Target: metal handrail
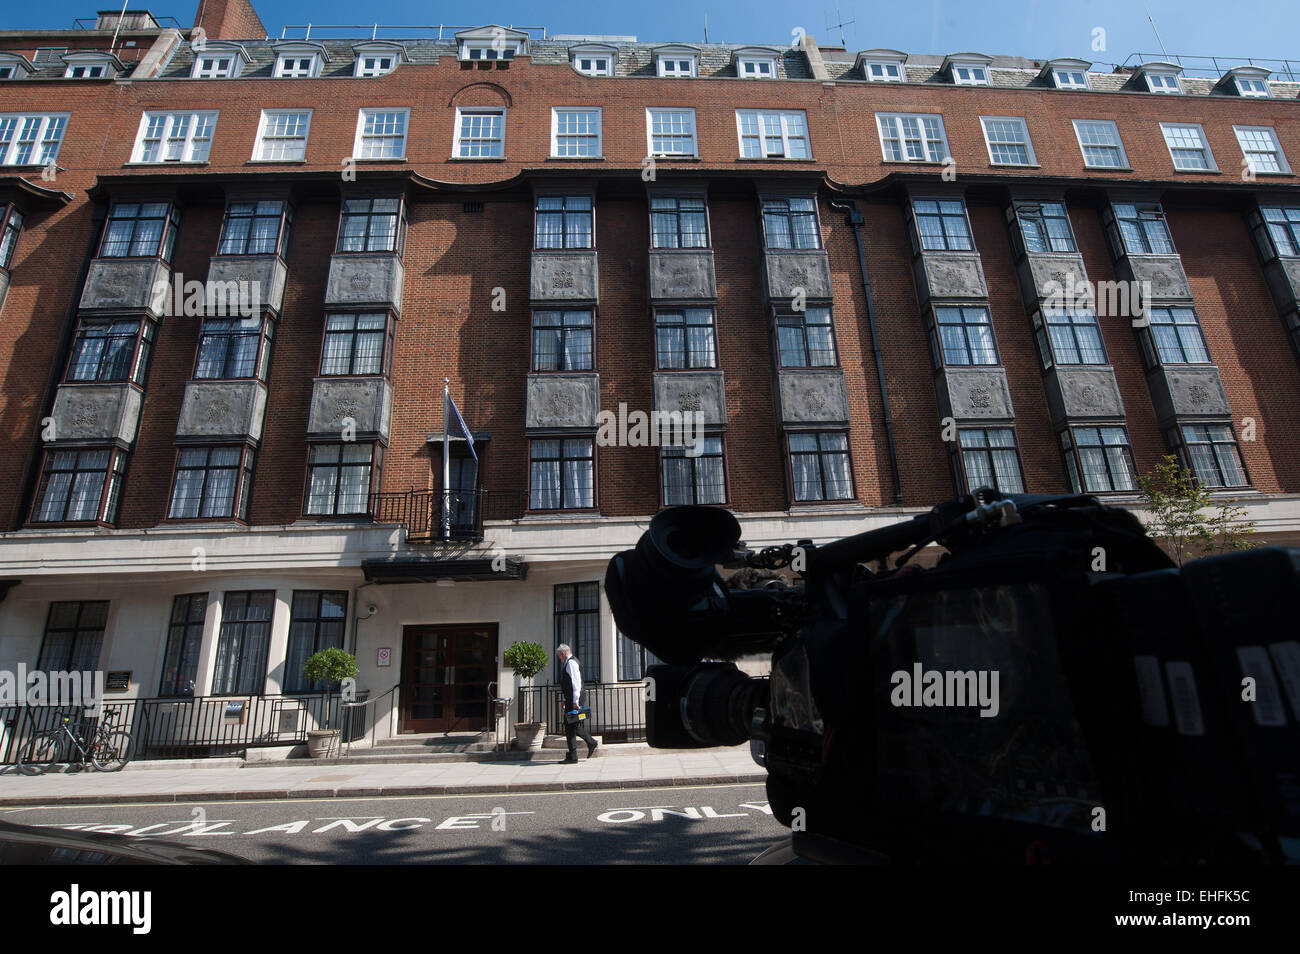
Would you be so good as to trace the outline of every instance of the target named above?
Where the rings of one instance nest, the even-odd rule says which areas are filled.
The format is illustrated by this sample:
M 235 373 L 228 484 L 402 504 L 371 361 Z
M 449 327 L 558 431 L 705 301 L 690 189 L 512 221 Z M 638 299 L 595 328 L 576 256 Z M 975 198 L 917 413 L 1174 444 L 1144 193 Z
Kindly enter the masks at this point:
M 376 697 L 360 701 L 341 702 L 341 706 L 350 709 L 370 705 L 394 693 L 398 690 L 400 683 L 393 685 L 388 691 Z M 352 738 L 349 731 L 347 740 L 343 743 L 345 747 L 343 758 L 349 757 Z M 376 719 L 372 716 L 371 723 L 371 748 L 374 749 L 375 737 Z M 350 727 L 351 714 L 349 711 L 349 729 Z
M 1232 66 L 1253 65 L 1265 67 L 1280 79 L 1295 81 L 1300 71 L 1300 65 L 1288 58 L 1237 57 L 1168 53 L 1162 52 L 1158 54 L 1153 52 L 1139 52 L 1130 54 L 1119 67 L 1130 67 L 1130 62 L 1136 59 L 1138 64 L 1155 60 L 1170 61 L 1183 67 L 1184 75 L 1194 78 L 1212 79 L 1219 78 Z
M 411 31 L 438 31 L 437 39 L 444 40 L 443 31 L 457 32 L 482 26 L 482 24 L 465 26 L 444 24 L 426 25 L 345 24 L 309 24 L 283 25 L 280 40 L 287 39 L 286 33 L 291 30 L 305 30 L 304 41 L 309 40 L 312 30 L 371 30 L 371 40 L 377 39 L 379 30 L 390 31 L 394 30 Z M 509 23 L 506 28 L 529 33 L 541 32 L 541 39 L 546 39 L 546 26 L 517 26 Z M 409 34 L 401 38 L 411 38 Z

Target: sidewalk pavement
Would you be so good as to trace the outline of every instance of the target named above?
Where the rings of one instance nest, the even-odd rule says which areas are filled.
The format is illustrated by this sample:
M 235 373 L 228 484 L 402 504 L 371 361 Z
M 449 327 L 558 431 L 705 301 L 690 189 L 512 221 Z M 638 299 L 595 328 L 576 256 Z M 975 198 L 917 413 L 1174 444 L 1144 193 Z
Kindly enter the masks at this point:
M 25 777 L 12 766 L 0 768 L 0 807 L 131 802 L 167 802 L 468 794 L 660 787 L 763 782 L 767 773 L 752 760 L 748 746 L 692 750 L 639 749 L 616 754 L 616 742 L 595 758 L 572 764 L 544 761 L 348 764 L 346 760 L 325 762 L 295 760 L 273 764 L 246 764 L 240 759 L 197 760 L 176 768 L 174 762 L 133 762 L 117 773 L 102 773 L 90 769 Z

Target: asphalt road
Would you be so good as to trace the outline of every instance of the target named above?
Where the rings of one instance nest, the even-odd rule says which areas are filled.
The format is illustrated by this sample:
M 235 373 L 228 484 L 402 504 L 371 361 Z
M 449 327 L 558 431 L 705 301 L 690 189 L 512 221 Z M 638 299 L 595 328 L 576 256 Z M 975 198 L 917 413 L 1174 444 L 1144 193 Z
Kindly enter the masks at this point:
M 763 785 L 743 785 L 599 790 L 578 792 L 286 800 L 160 804 L 111 804 L 0 810 L 0 819 L 15 823 L 109 832 L 215 848 L 265 864 L 744 864 L 789 834 L 770 814 Z

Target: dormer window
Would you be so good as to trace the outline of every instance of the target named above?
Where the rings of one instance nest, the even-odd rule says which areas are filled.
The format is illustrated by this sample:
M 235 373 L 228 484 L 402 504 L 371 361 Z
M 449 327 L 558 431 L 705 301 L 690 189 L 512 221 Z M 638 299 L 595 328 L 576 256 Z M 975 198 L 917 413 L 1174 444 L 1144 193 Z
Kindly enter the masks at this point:
M 462 61 L 509 61 L 519 55 L 528 55 L 528 34 L 520 31 L 508 29 L 498 25 L 490 25 L 485 27 L 460 32 L 455 35 L 458 45 L 458 59 Z
M 590 76 L 612 76 L 611 57 L 590 55 L 588 56 L 575 56 L 573 66 L 578 72 Z
M 1216 90 L 1252 98 L 1271 98 L 1271 92 L 1268 81 L 1270 71 L 1262 67 L 1242 66 L 1228 70 Z
M 405 48 L 398 44 L 382 42 L 372 42 L 354 45 L 353 50 L 356 57 L 354 71 L 355 77 L 370 78 L 386 75 L 396 69 L 401 62 L 409 62 L 409 57 L 406 53 Z
M 1266 98 L 1270 96 L 1269 88 L 1266 80 L 1255 79 L 1243 77 L 1237 77 L 1235 81 L 1239 94 L 1243 96 Z
M 276 78 L 314 78 L 320 76 L 326 59 L 324 48 L 317 43 L 295 42 L 278 44 L 274 47 L 277 57 L 273 73 Z
M 1144 70 L 1143 74 L 1148 90 L 1153 93 L 1170 94 L 1178 95 L 1183 92 L 1177 71 L 1171 70 Z
M 990 76 L 989 69 L 992 57 L 977 53 L 957 53 L 946 57 L 940 71 L 946 70 L 954 85 L 981 86 L 990 86 Z
M 1089 88 L 1087 73 L 1082 70 L 1058 69 L 1053 71 L 1053 80 L 1057 89 L 1085 90 Z
M 230 56 L 201 56 L 195 58 L 193 78 L 228 78 L 233 75 L 234 57 Z
M 617 48 L 611 45 L 590 43 L 569 47 L 571 63 L 575 71 L 587 76 L 598 77 L 615 76 L 617 64 Z
M 775 51 L 761 48 L 736 51 L 735 58 L 736 75 L 743 79 L 775 79 L 777 75 L 777 57 Z
M 0 81 L 24 79 L 35 71 L 35 67 L 22 56 L 11 53 L 0 53 Z
M 656 51 L 656 72 L 659 77 L 694 77 L 698 75 L 697 69 L 698 51 L 692 48 L 684 47 L 671 47 Z
M 298 57 L 280 56 L 277 61 L 275 75 L 280 78 L 310 78 L 317 75 L 317 67 L 318 61 L 316 57 Z
M 1092 64 L 1088 61 L 1070 58 L 1058 58 L 1047 61 L 1039 75 L 1040 81 L 1048 82 L 1053 88 L 1063 90 L 1088 90 L 1090 86 L 1088 71 Z
M 66 65 L 64 79 L 103 79 L 115 77 L 122 69 L 121 63 L 110 53 L 91 51 L 79 51 L 63 54 L 62 58 Z
M 860 71 L 862 78 L 871 82 L 906 82 L 905 64 L 906 54 L 899 51 L 884 49 L 876 49 L 862 52 L 857 55 L 856 69 Z
M 359 58 L 357 62 L 356 75 L 360 77 L 372 77 L 382 75 L 392 71 L 395 63 L 395 58 L 391 56 L 370 56 Z
M 233 78 L 240 75 L 244 66 L 249 62 L 249 55 L 240 47 L 210 42 L 204 50 L 195 52 L 191 77 L 198 79 L 223 78 Z

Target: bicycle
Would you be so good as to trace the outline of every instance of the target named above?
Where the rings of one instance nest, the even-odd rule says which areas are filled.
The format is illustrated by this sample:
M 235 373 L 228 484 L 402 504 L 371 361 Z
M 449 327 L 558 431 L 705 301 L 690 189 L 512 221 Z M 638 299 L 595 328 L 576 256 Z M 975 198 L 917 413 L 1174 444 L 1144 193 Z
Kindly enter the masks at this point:
M 69 716 L 63 716 L 59 727 L 38 732 L 29 741 L 18 758 L 17 767 L 23 775 L 34 776 L 42 774 L 55 764 L 65 762 L 72 764 L 71 754 L 74 747 L 79 757 L 77 763 L 83 765 L 88 761 L 96 770 L 108 772 L 120 771 L 131 759 L 134 752 L 134 738 L 126 729 L 111 729 L 102 723 L 94 721 L 73 722 Z

